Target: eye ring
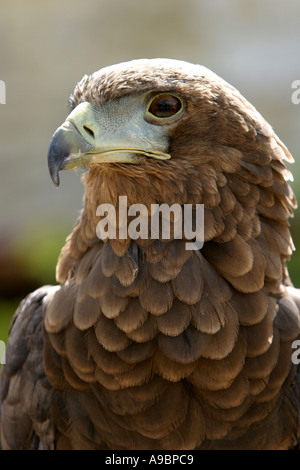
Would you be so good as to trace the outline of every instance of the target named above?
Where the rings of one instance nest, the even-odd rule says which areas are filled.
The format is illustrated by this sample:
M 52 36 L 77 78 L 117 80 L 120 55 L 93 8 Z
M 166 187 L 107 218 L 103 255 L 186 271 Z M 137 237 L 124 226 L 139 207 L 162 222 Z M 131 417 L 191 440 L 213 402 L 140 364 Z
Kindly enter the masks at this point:
M 172 120 L 180 114 L 183 109 L 183 101 L 177 96 L 173 94 L 167 93 L 160 93 L 152 98 L 148 105 L 146 114 L 147 120 L 162 124 Z

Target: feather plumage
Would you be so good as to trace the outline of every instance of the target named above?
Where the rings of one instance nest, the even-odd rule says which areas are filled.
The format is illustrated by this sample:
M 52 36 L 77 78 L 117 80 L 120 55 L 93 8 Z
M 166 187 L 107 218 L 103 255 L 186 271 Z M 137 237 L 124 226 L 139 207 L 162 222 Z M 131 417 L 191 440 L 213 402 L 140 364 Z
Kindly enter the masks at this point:
M 52 178 L 57 178 L 56 172 L 66 164 L 65 148 L 75 132 L 80 144 L 76 155 L 73 147 L 68 159 L 75 167 L 83 162 L 88 168 L 83 177 L 85 192 L 82 212 L 60 255 L 56 271 L 58 286 L 46 286 L 29 295 L 21 304 L 13 319 L 0 384 L 0 441 L 3 449 L 217 449 L 290 449 L 299 443 L 299 425 L 300 373 L 292 362 L 293 342 L 300 338 L 300 294 L 292 286 L 286 264 L 294 248 L 287 222 L 297 204 L 287 180 L 291 175 L 285 164 L 293 159 L 267 122 L 233 87 L 203 67 L 165 59 L 152 59 L 117 65 L 86 76 L 77 85 L 71 98 L 72 116 L 55 134 L 49 150 L 49 166 Z M 119 196 L 127 196 L 126 209 L 141 203 L 149 210 L 152 204 L 204 205 L 204 246 L 198 250 L 186 250 L 187 234 L 177 239 L 174 233 L 166 239 L 158 229 L 155 238 L 149 236 L 151 219 L 146 217 L 148 238 L 123 232 L 134 217 L 122 214 L 118 204 Z M 97 208 L 103 203 L 116 210 L 115 237 L 100 240 L 97 235 L 99 219 Z M 164 111 L 170 95 L 180 108 L 174 115 L 150 117 L 154 109 L 149 101 L 164 94 Z M 59 136 L 68 127 L 68 134 L 62 150 L 59 145 Z M 103 150 L 110 138 L 113 142 L 109 159 Z M 131 151 L 116 151 L 125 140 Z M 86 116 L 89 127 L 83 125 Z

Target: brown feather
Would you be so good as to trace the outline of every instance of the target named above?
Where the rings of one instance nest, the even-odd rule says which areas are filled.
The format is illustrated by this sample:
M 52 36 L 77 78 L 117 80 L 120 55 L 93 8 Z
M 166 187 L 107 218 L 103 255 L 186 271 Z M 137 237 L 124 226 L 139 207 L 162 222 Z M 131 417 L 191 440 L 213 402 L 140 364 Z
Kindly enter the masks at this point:
M 217 270 L 222 276 L 238 277 L 242 276 L 251 271 L 253 264 L 253 254 L 248 244 L 238 235 L 234 239 L 228 242 L 220 244 L 205 244 L 203 250 L 205 256 L 208 260 Z
M 76 284 L 71 282 L 63 285 L 55 293 L 53 297 L 51 303 L 50 300 L 45 311 L 45 324 L 46 330 L 50 333 L 57 333 L 62 330 L 66 328 L 71 321 L 72 320 L 75 303 L 75 299 L 77 290 Z
M 268 378 L 275 367 L 278 361 L 279 354 L 280 350 L 280 339 L 278 334 L 275 329 L 270 347 L 262 354 L 251 357 L 247 357 L 243 371 L 246 377 L 253 379 L 259 379 Z
M 261 322 L 256 324 L 252 326 L 247 327 L 247 356 L 252 357 L 263 354 L 269 348 L 272 343 L 273 339 L 273 321 L 275 314 L 275 301 L 269 297 L 268 302 L 268 309 L 264 317 Z
M 108 291 L 110 291 L 111 285 L 111 279 L 105 276 L 102 270 L 101 261 L 101 256 L 98 256 L 95 261 L 92 268 L 87 276 L 83 282 L 85 283 L 83 287 L 83 292 L 86 292 L 90 296 L 94 298 L 99 298 L 104 295 Z M 82 290 L 79 290 L 78 294 L 81 295 Z
M 127 371 L 121 373 L 115 376 L 115 377 L 121 388 L 133 387 L 136 386 L 141 385 L 151 380 L 153 373 L 151 365 L 151 360 L 147 360 L 142 362 L 135 364 L 133 368 Z
M 175 296 L 181 301 L 190 305 L 194 304 L 200 300 L 202 294 L 204 283 L 203 276 L 200 267 L 199 259 L 196 255 L 192 255 L 185 263 L 177 277 L 172 281 L 172 285 L 174 292 Z
M 176 383 L 172 386 L 167 387 L 160 399 L 159 402 L 151 407 L 145 412 L 142 415 L 138 414 L 131 418 L 128 418 L 129 423 L 134 423 L 138 428 L 140 433 L 145 436 L 158 439 L 168 435 L 171 429 L 177 428 L 179 424 L 183 421 L 187 413 L 188 407 L 188 402 L 186 398 L 184 387 L 181 383 Z M 169 413 L 167 414 L 163 413 L 164 407 L 168 407 Z M 160 420 L 156 418 L 160 416 Z
M 229 388 L 223 390 L 215 391 L 203 392 L 204 397 L 208 400 L 211 405 L 218 408 L 223 408 L 227 409 L 242 405 L 247 398 L 249 393 L 249 389 L 248 380 L 244 377 L 242 375 L 238 375 Z
M 196 253 L 199 258 L 201 262 L 201 271 L 203 272 L 203 276 L 205 281 L 205 286 L 209 293 L 216 299 L 220 302 L 225 302 L 229 300 L 232 296 L 232 292 L 230 287 L 226 280 L 219 275 L 213 267 L 205 259 L 199 252 Z
M 226 279 L 239 291 L 246 293 L 250 293 L 260 290 L 264 285 L 265 275 L 266 259 L 264 255 L 260 249 L 258 244 L 256 240 L 249 240 L 248 243 L 251 249 L 253 258 L 253 265 L 251 270 L 245 274 L 238 277 L 226 275 Z
M 97 339 L 102 346 L 107 350 L 111 352 L 116 352 L 121 350 L 127 347 L 131 342 L 126 335 L 126 334 L 116 327 L 113 320 L 109 319 L 103 315 L 101 315 L 97 322 L 95 328 L 95 332 Z
M 73 317 L 74 325 L 80 330 L 85 330 L 89 328 L 95 324 L 97 320 L 101 313 L 100 302 L 99 304 L 99 299 L 95 299 L 89 296 L 88 296 L 82 301 L 76 301 L 75 305 Z
M 155 355 L 154 360 L 154 367 L 156 371 L 160 376 L 169 381 L 173 382 L 177 382 L 191 375 L 197 363 L 190 363 L 180 364 L 168 358 L 162 351 L 158 350 Z
M 149 312 L 154 315 L 160 315 L 166 312 L 171 306 L 173 302 L 173 294 L 170 285 L 167 283 L 160 283 L 152 278 L 147 290 L 143 291 L 139 296 L 139 300 L 143 308 Z
M 246 348 L 246 342 L 242 335 L 239 336 L 235 345 L 231 352 L 224 358 L 222 360 L 218 360 L 206 358 L 200 358 L 197 363 L 192 375 L 191 380 L 195 387 L 206 390 L 216 390 L 227 389 L 242 370 L 245 362 Z
M 164 257 L 166 249 L 168 248 L 168 243 L 164 241 L 157 239 L 150 244 L 150 245 L 145 248 L 145 253 L 147 261 L 152 264 L 153 263 L 157 263 Z
M 190 307 L 176 298 L 175 298 L 173 302 L 172 306 L 167 312 L 162 315 L 155 317 L 155 325 L 159 331 L 165 335 L 170 336 L 177 336 L 183 332 L 186 329 L 190 322 L 192 314 L 192 311 Z
M 214 239 L 215 242 L 219 242 L 221 243 L 228 242 L 234 239 L 237 233 L 236 223 L 235 218 L 231 215 L 233 214 L 229 214 L 225 217 L 224 222 L 224 226 L 225 224 L 224 230 L 221 235 L 220 235 Z
M 51 344 L 57 353 L 64 356 L 66 354 L 65 349 L 65 334 L 64 330 L 58 333 L 49 333 L 48 335 L 49 341 L 50 339 Z
M 119 262 L 119 258 L 115 253 L 112 248 L 111 244 L 109 242 L 104 244 L 102 249 L 101 252 L 101 266 L 103 274 L 107 277 L 111 277 L 112 275 L 116 273 L 118 266 Z
M 120 373 L 130 369 L 133 367 L 131 365 L 121 360 L 119 356 L 115 353 L 109 352 L 100 345 L 96 337 L 94 330 L 90 329 L 86 336 L 86 341 L 88 352 L 94 360 L 97 366 L 101 369 L 106 373 L 112 375 Z
M 100 304 L 102 313 L 108 318 L 115 318 L 122 312 L 123 312 L 128 304 L 129 300 L 128 298 L 115 295 L 113 288 L 105 292 L 99 299 Z
M 218 332 L 221 328 L 225 326 L 226 320 L 224 305 L 221 303 L 217 302 L 207 294 L 204 294 L 199 302 L 191 307 L 192 317 L 191 323 L 197 330 L 207 334 L 212 335 Z
M 235 206 L 236 202 L 236 198 L 228 187 L 229 186 L 225 186 L 221 188 L 220 187 L 219 191 L 221 198 L 220 204 L 218 205 L 224 215 L 226 216 L 231 213 Z
M 86 381 L 82 380 L 81 379 L 74 371 L 69 362 L 66 358 L 62 358 L 62 371 L 64 375 L 65 381 L 69 384 L 70 388 L 74 389 L 78 391 L 84 391 L 88 390 L 89 387 Z M 64 385 L 63 389 L 67 388 Z
M 185 418 L 181 425 L 166 437 L 162 439 L 162 445 L 164 450 L 167 450 L 171 448 L 175 448 L 179 450 L 184 451 L 186 448 L 193 449 L 200 445 L 204 437 L 204 422 L 205 424 L 203 413 L 197 401 L 198 400 L 191 399 L 189 402 L 189 407 Z M 193 424 L 191 427 L 191 423 Z
M 268 298 L 266 293 L 262 290 L 257 292 L 248 294 L 243 294 L 235 292 L 232 298 L 232 302 L 233 306 L 238 313 L 239 319 L 240 324 L 245 326 L 249 325 L 253 325 L 259 323 L 264 317 L 267 311 L 268 307 Z
M 228 178 L 228 183 L 231 190 L 236 196 L 247 196 L 249 193 L 251 188 L 250 183 L 247 182 L 239 178 L 238 174 L 236 175 L 229 175 Z
M 66 329 L 65 338 L 66 355 L 71 364 L 84 373 L 92 373 L 95 368 L 95 364 L 92 358 L 89 358 L 88 350 L 85 345 L 85 337 L 84 333 L 72 325 Z
M 180 267 L 172 268 L 166 267 L 166 263 L 160 262 L 159 262 L 155 264 L 149 264 L 149 274 L 150 274 L 152 278 L 161 283 L 165 283 L 171 280 L 175 277 L 177 276 L 180 271 Z
M 130 364 L 136 364 L 150 358 L 154 355 L 156 349 L 154 341 L 149 341 L 144 343 L 134 343 L 128 347 L 118 352 L 117 353 L 118 357 L 123 361 Z
M 158 399 L 159 397 L 164 391 L 169 384 L 159 376 L 155 375 L 151 381 L 145 384 L 141 385 L 137 387 L 132 387 L 128 389 L 129 395 L 136 401 L 146 401 L 154 398 Z
M 140 327 L 129 333 L 127 333 L 128 337 L 132 340 L 138 343 L 144 343 L 150 341 L 154 338 L 156 337 L 157 330 L 156 329 L 153 323 L 152 318 L 148 317 L 148 318 Z
M 94 246 L 94 247 L 87 251 L 87 252 L 81 259 L 77 269 L 75 278 L 77 284 L 81 284 L 84 280 L 88 274 L 92 267 L 95 262 L 95 261 L 100 254 L 99 248 L 98 246 Z
M 100 384 L 106 389 L 110 391 L 117 391 L 121 389 L 119 382 L 116 380 L 116 376 L 114 375 L 108 374 L 103 371 L 100 367 L 96 367 L 95 373 L 95 377 L 98 383 Z
M 254 218 L 251 214 L 249 210 L 247 210 L 247 209 L 243 211 L 243 215 L 242 219 L 238 222 L 237 227 L 237 233 L 241 236 L 242 236 L 245 241 L 248 241 L 253 234 L 253 226 Z
M 138 298 L 132 298 L 126 307 L 115 319 L 116 326 L 126 333 L 130 333 L 141 327 L 148 318 L 148 314 L 146 310 L 142 307 L 140 302 Z

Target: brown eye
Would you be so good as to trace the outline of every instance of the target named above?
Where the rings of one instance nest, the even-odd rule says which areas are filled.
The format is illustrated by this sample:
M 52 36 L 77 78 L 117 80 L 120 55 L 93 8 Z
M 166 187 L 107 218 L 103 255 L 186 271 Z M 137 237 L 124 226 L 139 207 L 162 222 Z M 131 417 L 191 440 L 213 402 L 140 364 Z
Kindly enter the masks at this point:
M 149 112 L 156 117 L 161 118 L 167 118 L 173 116 L 179 112 L 182 107 L 182 103 L 179 98 L 173 95 L 169 94 L 162 94 L 154 98 L 149 107 Z

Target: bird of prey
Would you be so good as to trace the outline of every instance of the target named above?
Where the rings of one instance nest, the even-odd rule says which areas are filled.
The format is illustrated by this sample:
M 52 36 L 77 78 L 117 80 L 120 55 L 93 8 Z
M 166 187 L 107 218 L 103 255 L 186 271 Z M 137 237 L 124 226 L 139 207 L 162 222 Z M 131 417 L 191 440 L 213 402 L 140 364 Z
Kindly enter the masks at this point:
M 49 148 L 48 163 L 53 183 L 59 185 L 59 171 L 83 166 L 84 199 L 81 214 L 60 255 L 57 266 L 57 286 L 43 286 L 23 300 L 13 318 L 1 378 L 1 445 L 3 449 L 111 449 L 115 450 L 258 449 L 295 449 L 299 441 L 299 373 L 294 349 L 300 336 L 300 293 L 292 285 L 286 264 L 294 250 L 288 224 L 297 202 L 287 180 L 292 176 L 284 163 L 293 161 L 289 151 L 254 107 L 233 87 L 205 67 L 171 59 L 140 59 L 107 67 L 82 78 L 70 98 L 70 114 L 54 134 Z M 121 221 L 116 217 L 117 237 L 100 238 L 97 232 L 99 218 L 98 207 L 107 204 L 118 210 L 119 196 L 126 196 L 127 209 L 138 203 L 150 211 L 151 205 L 204 205 L 204 244 L 200 249 L 187 249 L 184 237 L 148 237 L 120 235 Z

